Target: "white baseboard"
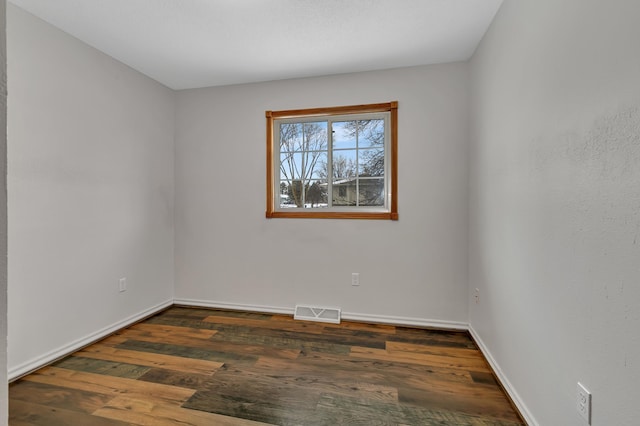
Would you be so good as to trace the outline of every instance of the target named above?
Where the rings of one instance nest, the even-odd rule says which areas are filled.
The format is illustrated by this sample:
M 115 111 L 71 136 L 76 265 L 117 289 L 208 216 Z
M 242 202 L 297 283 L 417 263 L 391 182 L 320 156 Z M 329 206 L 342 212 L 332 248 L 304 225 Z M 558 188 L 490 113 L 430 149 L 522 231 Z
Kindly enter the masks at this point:
M 468 328 L 468 324 L 463 322 L 448 321 L 429 319 L 381 315 L 364 314 L 358 313 L 342 312 L 342 318 L 347 320 L 371 323 L 375 323 L 415 327 L 445 329 L 466 331 Z
M 342 311 L 341 318 L 345 320 L 396 325 L 418 327 L 461 330 L 467 331 L 469 325 L 463 322 L 459 322 L 435 320 L 392 316 L 366 314 L 346 312 Z M 174 304 L 188 306 L 227 309 L 242 311 L 248 311 L 292 315 L 294 314 L 294 308 L 277 307 L 258 305 L 249 305 L 223 302 L 192 299 L 175 299 Z
M 251 305 L 231 303 L 214 301 L 193 299 L 177 299 L 172 302 L 176 305 L 211 308 L 235 310 L 239 311 L 258 312 L 290 315 L 294 315 L 294 308 L 288 308 L 259 305 Z
M 498 377 L 498 379 L 514 403 L 526 422 L 530 426 L 537 426 L 539 425 L 529 410 L 524 402 L 506 376 L 478 334 L 469 323 L 468 330 L 479 347 L 484 356 Z
M 44 366 L 54 361 L 70 354 L 115 332 L 132 324 L 156 313 L 172 305 L 174 300 L 169 300 L 122 320 L 61 347 L 51 351 L 43 355 L 32 359 L 8 370 L 8 381 L 11 382 Z

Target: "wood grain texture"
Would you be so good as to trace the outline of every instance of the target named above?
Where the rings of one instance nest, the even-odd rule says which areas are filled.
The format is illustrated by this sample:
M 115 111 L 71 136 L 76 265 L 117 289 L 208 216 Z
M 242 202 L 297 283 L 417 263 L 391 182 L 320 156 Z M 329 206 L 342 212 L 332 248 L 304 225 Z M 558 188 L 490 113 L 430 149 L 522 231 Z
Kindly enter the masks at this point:
M 79 351 L 10 385 L 9 425 L 210 425 L 233 426 L 268 425 L 422 425 L 516 426 L 524 424 L 499 385 L 479 350 L 467 333 L 348 322 L 339 325 L 296 321 L 288 316 L 179 307 L 172 308 Z

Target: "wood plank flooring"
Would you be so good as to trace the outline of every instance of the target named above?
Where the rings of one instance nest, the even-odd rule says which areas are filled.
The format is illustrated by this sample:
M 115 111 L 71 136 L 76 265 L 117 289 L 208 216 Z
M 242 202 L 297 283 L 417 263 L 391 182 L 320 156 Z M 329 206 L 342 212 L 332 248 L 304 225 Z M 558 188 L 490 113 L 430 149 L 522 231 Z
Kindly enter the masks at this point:
M 288 316 L 178 307 L 172 308 L 73 354 L 10 385 L 9 392 L 9 425 L 97 425 L 209 425 L 232 426 L 265 425 L 405 425 L 512 426 L 524 424 L 495 380 L 482 355 L 467 333 L 348 322 L 338 325 L 297 321 Z

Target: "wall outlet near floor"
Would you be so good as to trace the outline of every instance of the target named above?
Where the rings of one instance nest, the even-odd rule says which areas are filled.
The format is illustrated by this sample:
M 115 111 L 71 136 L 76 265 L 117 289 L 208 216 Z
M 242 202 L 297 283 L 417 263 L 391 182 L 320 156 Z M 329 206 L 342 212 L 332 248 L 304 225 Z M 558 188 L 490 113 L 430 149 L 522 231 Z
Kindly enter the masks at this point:
M 126 278 L 120 278 L 119 281 L 119 292 L 123 292 L 127 290 L 127 285 Z
M 479 288 L 475 288 L 474 299 L 475 304 L 479 304 L 479 295 L 480 291 Z
M 359 286 L 360 281 L 359 277 L 359 273 L 352 273 L 352 278 L 351 285 L 354 286 Z
M 581 417 L 585 419 L 589 425 L 591 422 L 591 394 L 579 381 L 577 384 L 577 410 Z

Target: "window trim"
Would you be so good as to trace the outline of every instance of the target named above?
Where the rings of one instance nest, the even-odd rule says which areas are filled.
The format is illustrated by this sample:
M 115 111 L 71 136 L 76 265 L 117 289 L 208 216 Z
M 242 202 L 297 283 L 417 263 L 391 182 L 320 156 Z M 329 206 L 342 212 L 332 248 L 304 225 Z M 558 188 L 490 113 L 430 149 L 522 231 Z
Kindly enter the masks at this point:
M 334 219 L 377 219 L 398 220 L 398 210 L 397 195 L 398 191 L 397 176 L 397 159 L 398 155 L 397 138 L 397 117 L 398 101 L 393 101 L 385 103 L 305 109 L 274 111 L 266 111 L 266 143 L 267 147 L 266 170 L 266 218 L 311 218 Z M 276 177 L 274 163 L 274 120 L 300 117 L 309 118 L 317 116 L 334 116 L 354 114 L 375 113 L 378 112 L 390 112 L 390 133 L 388 165 L 390 172 L 384 179 L 391 179 L 388 184 L 389 192 L 389 210 L 384 212 L 362 211 L 324 211 L 320 209 L 305 209 L 304 211 L 276 210 L 274 187 Z

